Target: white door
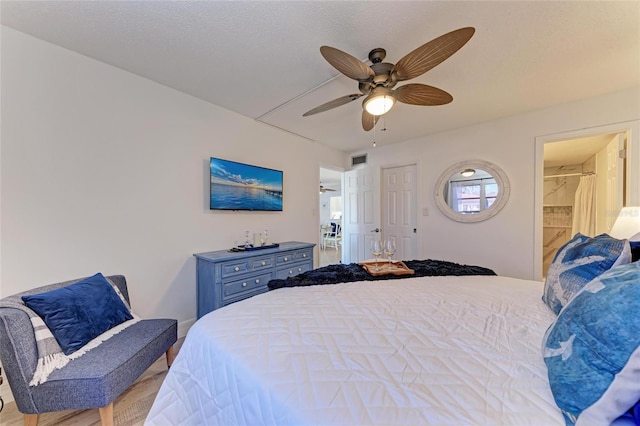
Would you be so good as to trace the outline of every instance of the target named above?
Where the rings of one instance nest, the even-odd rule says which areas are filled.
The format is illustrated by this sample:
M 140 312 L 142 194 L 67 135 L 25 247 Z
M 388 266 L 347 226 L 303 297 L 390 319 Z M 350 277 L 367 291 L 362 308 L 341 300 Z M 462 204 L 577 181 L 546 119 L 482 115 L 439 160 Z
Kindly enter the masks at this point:
M 345 172 L 343 182 L 343 209 L 342 262 L 346 264 L 353 263 L 372 258 L 370 251 L 371 240 L 380 239 L 380 173 L 378 167 L 368 166 L 363 168 Z
M 396 247 L 395 259 L 406 260 L 416 259 L 417 253 L 417 200 L 416 165 L 409 165 L 400 167 L 386 168 L 382 170 L 382 220 L 383 238 L 394 240 Z

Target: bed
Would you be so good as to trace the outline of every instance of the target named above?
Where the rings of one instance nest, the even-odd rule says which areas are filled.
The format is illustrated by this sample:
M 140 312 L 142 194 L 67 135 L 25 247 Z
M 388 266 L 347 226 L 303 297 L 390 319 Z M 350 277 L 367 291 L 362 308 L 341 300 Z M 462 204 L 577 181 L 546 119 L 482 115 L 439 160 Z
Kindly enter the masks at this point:
M 200 319 L 191 329 L 158 395 L 147 420 L 148 425 L 188 424 L 199 425 L 265 424 L 282 425 L 327 424 L 359 425 L 374 424 L 503 424 L 562 425 L 564 419 L 555 404 L 546 377 L 546 369 L 540 354 L 540 340 L 555 316 L 541 301 L 542 283 L 495 276 L 443 276 L 374 281 L 363 281 L 331 285 L 283 288 L 260 295 L 215 311 Z
M 542 298 L 546 283 L 491 275 L 409 277 L 319 285 L 284 286 L 206 314 L 192 326 L 157 396 L 145 424 L 150 425 L 492 425 L 561 425 L 575 422 L 570 408 L 560 409 L 551 388 L 571 389 L 562 383 L 549 381 L 547 361 L 565 359 L 568 346 L 554 342 L 556 326 L 564 311 L 557 315 Z M 632 279 L 640 283 L 640 265 L 636 265 Z M 639 400 L 640 395 L 622 391 L 627 399 Z M 640 383 L 638 369 L 630 381 Z M 630 325 L 636 331 L 640 323 Z

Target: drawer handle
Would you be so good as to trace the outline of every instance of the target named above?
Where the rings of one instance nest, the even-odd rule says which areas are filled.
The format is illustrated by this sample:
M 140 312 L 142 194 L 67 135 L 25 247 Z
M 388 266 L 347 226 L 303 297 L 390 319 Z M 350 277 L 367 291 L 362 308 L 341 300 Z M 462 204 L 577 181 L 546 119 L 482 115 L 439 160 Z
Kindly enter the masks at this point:
M 260 279 L 256 279 L 255 282 L 256 284 L 260 283 Z
M 284 257 L 284 261 L 288 261 L 289 260 L 288 257 Z
M 298 269 L 298 272 L 301 272 L 302 270 L 302 269 L 300 266 Z
M 247 285 L 246 281 L 245 283 L 244 281 L 242 284 L 242 287 L 246 287 Z
M 308 257 L 307 256 L 305 252 L 302 256 L 304 258 Z
M 289 270 L 289 274 L 293 274 L 293 271 L 291 270 Z
M 240 269 L 237 265 L 234 269 L 237 273 Z
M 262 261 L 261 265 L 264 266 L 266 265 L 266 262 L 264 261 Z

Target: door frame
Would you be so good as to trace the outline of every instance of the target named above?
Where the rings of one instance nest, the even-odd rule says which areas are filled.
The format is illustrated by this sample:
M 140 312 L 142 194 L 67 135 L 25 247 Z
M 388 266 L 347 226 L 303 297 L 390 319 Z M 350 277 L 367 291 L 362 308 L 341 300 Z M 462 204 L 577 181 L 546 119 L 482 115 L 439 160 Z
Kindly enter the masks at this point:
M 321 183 L 320 174 L 320 170 L 323 169 L 334 171 L 340 174 L 340 197 L 342 198 L 343 208 L 344 210 L 344 174 L 345 170 L 344 167 L 338 166 L 332 164 L 320 162 L 318 165 L 318 177 L 316 187 L 316 191 Z M 317 231 L 318 241 L 315 248 L 317 251 L 314 256 L 317 260 L 315 263 L 314 268 L 318 267 L 320 257 L 320 253 L 322 242 L 322 237 L 320 233 L 320 212 L 322 208 L 320 198 L 318 197 L 317 205 L 316 209 L 317 215 Z M 344 213 L 343 215 L 343 223 L 344 221 Z
M 534 209 L 534 227 L 533 268 L 532 275 L 534 280 L 542 280 L 543 265 L 542 250 L 542 226 L 544 171 L 544 144 L 559 141 L 587 137 L 600 134 L 617 133 L 627 133 L 625 190 L 626 206 L 640 206 L 640 119 L 605 125 L 567 131 L 535 137 Z

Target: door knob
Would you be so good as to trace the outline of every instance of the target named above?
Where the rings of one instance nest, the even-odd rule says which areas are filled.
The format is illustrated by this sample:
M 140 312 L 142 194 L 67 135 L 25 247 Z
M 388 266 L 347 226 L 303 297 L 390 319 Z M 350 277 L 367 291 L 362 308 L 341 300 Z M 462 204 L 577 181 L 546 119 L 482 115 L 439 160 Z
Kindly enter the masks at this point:
M 370 231 L 373 232 L 379 233 L 380 231 L 380 229 L 378 228 L 376 228 L 372 230 Z

